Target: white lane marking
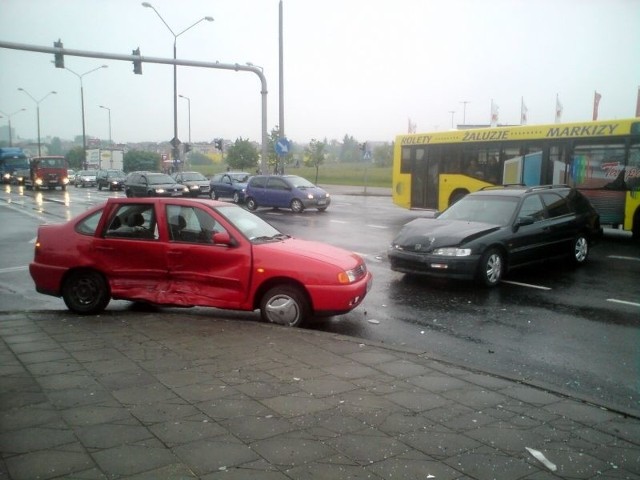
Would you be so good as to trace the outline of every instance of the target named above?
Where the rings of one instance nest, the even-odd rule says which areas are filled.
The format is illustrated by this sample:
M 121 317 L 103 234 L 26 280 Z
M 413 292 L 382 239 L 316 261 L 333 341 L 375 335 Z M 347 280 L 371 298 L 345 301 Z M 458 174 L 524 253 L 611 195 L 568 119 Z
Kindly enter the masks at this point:
M 4 268 L 0 269 L 0 273 L 7 273 L 26 270 L 28 269 L 28 266 L 18 266 L 16 267 L 12 267 Z
M 608 302 L 610 302 L 622 304 L 631 306 L 640 307 L 640 303 L 633 302 L 615 299 L 607 299 Z
M 346 224 L 350 222 L 339 220 L 335 220 L 333 219 L 329 221 L 332 223 Z
M 382 229 L 387 229 L 390 227 L 386 226 L 370 224 L 367 224 L 366 226 L 371 228 Z
M 638 261 L 640 261 L 640 258 L 636 257 L 621 256 L 615 255 L 609 255 L 608 258 L 623 260 Z
M 541 286 L 537 285 L 529 284 L 519 282 L 503 280 L 501 281 L 504 283 L 531 288 L 533 288 L 543 290 L 553 290 L 549 287 Z

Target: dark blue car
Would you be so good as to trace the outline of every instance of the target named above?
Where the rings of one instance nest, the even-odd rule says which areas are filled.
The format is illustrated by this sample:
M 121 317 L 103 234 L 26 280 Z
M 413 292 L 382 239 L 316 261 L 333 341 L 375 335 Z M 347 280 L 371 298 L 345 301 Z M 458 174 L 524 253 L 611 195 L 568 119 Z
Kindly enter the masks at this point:
M 226 172 L 214 175 L 210 181 L 210 197 L 215 200 L 217 200 L 222 197 L 225 198 L 231 198 L 234 203 L 240 203 L 244 201 L 245 197 L 245 191 L 250 174 L 245 172 Z
M 325 211 L 331 203 L 330 194 L 302 177 L 291 175 L 280 176 L 276 175 L 256 175 L 250 179 L 246 191 L 246 205 L 249 210 L 254 210 L 260 207 L 290 208 L 293 212 L 298 213 L 307 208 L 315 208 L 320 211 Z

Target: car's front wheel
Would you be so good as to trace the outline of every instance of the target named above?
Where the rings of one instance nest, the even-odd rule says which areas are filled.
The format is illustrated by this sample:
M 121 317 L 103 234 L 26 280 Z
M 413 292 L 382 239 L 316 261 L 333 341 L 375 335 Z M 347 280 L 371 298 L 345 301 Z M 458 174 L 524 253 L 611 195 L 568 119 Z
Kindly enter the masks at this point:
M 256 210 L 258 206 L 257 203 L 254 198 L 250 197 L 246 199 L 246 205 L 249 210 L 254 211 Z
M 64 282 L 62 289 L 62 293 L 63 299 L 67 307 L 72 311 L 79 314 L 85 315 L 98 313 L 104 310 L 110 301 L 110 293 L 107 282 L 102 275 L 94 271 L 86 270 L 72 273 Z
M 282 285 L 270 289 L 263 297 L 261 301 L 260 307 L 262 318 L 266 321 L 291 327 L 299 327 L 307 320 L 310 314 L 310 310 L 309 303 L 304 293 L 297 287 L 290 285 Z
M 129 189 L 125 189 L 125 194 L 127 198 L 133 197 L 132 191 Z
M 304 210 L 304 206 L 301 200 L 297 199 L 293 199 L 290 204 L 290 206 L 291 210 L 295 213 L 299 213 L 303 211 Z
M 485 252 L 482 256 L 478 267 L 477 278 L 480 284 L 489 287 L 496 286 L 500 281 L 504 272 L 504 258 L 499 249 L 491 248 Z
M 240 194 L 238 192 L 234 192 L 233 197 L 233 203 L 235 203 L 237 204 L 241 202 L 240 198 Z
M 572 245 L 571 258 L 573 265 L 581 265 L 585 263 L 588 257 L 589 251 L 589 246 L 588 239 L 584 235 L 580 234 L 574 238 Z

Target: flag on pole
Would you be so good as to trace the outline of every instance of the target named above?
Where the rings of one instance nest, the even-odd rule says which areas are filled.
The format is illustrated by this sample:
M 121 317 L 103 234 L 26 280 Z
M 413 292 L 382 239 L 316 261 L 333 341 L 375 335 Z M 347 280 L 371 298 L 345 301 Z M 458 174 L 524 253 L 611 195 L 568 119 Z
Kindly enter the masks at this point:
M 556 106 L 555 119 L 555 123 L 560 123 L 561 121 L 562 113 L 563 111 L 563 107 L 559 99 L 559 95 L 557 93 L 556 98 Z
M 636 111 L 636 117 L 640 117 L 640 87 L 639 85 L 638 90 L 637 100 Z
M 593 121 L 596 121 L 598 118 L 598 113 L 599 103 L 601 99 L 601 94 L 599 94 L 596 90 L 594 94 L 593 116 Z
M 491 127 L 496 127 L 498 122 L 498 112 L 499 108 L 497 104 L 494 103 L 493 99 L 491 99 Z
M 416 123 L 413 123 L 409 117 L 408 122 L 408 132 L 409 134 L 413 134 L 416 133 L 416 129 L 417 127 Z
M 521 99 L 521 125 L 526 125 L 527 123 L 527 117 L 528 109 L 525 104 L 522 96 Z

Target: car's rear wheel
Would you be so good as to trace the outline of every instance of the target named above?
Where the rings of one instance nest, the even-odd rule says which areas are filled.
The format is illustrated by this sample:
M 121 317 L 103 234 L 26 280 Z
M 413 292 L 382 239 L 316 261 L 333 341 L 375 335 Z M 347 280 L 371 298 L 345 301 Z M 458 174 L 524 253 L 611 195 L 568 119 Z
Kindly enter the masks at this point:
M 258 206 L 256 201 L 252 197 L 248 197 L 246 201 L 246 205 L 249 210 L 254 211 L 256 210 Z
M 98 190 L 101 191 L 102 189 L 102 184 L 100 183 L 98 183 Z
M 233 197 L 233 202 L 237 204 L 240 203 L 240 196 L 238 192 L 234 192 Z
M 88 270 L 73 272 L 64 282 L 62 289 L 62 295 L 65 303 L 69 310 L 79 314 L 85 315 L 98 313 L 104 310 L 110 301 L 110 292 L 106 281 L 102 275 L 97 272 Z
M 291 210 L 295 213 L 299 213 L 303 211 L 304 210 L 304 206 L 301 200 L 300 200 L 296 198 L 291 201 L 290 206 Z
M 478 267 L 477 278 L 480 284 L 488 287 L 492 287 L 498 284 L 500 281 L 504 272 L 504 259 L 502 253 L 497 248 L 491 248 L 483 254 Z
M 299 327 L 308 319 L 310 312 L 309 303 L 304 293 L 297 287 L 290 285 L 282 285 L 270 289 L 263 297 L 261 301 L 260 307 L 262 318 L 266 321 L 291 327 Z
M 589 243 L 587 238 L 584 235 L 580 234 L 575 237 L 572 245 L 571 258 L 573 264 L 577 266 L 585 263 L 588 257 L 589 251 Z
M 214 190 L 211 190 L 210 194 L 210 198 L 214 200 L 218 200 L 219 196 L 217 194 Z
M 133 197 L 133 195 L 130 189 L 125 189 L 125 194 L 127 198 Z

